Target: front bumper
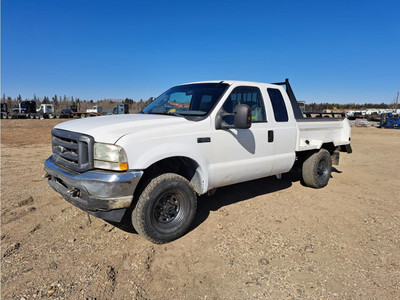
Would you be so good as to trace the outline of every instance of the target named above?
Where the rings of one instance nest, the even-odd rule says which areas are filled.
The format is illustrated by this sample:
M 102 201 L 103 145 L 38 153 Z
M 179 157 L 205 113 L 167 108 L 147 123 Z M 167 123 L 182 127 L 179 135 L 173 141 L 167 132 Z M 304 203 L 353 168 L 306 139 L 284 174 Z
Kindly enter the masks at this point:
M 72 173 L 63 170 L 59 167 L 55 165 L 51 156 L 46 160 L 44 169 L 50 186 L 64 197 L 67 201 L 90 214 L 105 220 L 120 222 L 132 202 L 134 192 L 143 173 L 142 171 L 137 171 L 117 172 L 97 170 L 80 173 Z

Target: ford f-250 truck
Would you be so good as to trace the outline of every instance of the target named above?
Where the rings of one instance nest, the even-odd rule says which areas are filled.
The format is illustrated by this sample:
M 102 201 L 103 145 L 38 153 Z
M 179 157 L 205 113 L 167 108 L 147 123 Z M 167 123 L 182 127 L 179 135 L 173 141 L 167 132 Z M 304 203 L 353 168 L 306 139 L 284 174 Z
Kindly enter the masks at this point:
M 276 84 L 236 81 L 214 81 L 185 84 L 170 88 L 137 114 L 95 117 L 61 123 L 52 130 L 52 155 L 45 162 L 45 174 L 51 187 L 62 195 L 66 200 L 90 214 L 110 221 L 119 222 L 128 214 L 136 231 L 154 243 L 165 243 L 180 237 L 187 231 L 195 216 L 198 196 L 220 187 L 264 177 L 289 172 L 296 163 L 302 166 L 302 177 L 305 185 L 315 188 L 323 188 L 329 181 L 333 162 L 338 161 L 339 151 L 351 153 L 350 138 L 351 129 L 346 118 L 304 118 L 288 81 Z

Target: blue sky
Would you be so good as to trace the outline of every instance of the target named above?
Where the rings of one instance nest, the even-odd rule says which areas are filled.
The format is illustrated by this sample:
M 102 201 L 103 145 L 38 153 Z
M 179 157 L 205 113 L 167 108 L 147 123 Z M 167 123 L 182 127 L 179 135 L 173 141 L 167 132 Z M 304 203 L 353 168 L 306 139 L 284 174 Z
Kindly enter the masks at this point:
M 1 93 L 15 98 L 19 93 L 24 98 L 32 98 L 34 93 L 38 96 L 64 95 L 96 100 L 107 98 L 132 98 L 136 100 L 157 96 L 173 85 L 192 81 L 229 79 L 268 82 L 282 81 L 288 77 L 298 99 L 309 102 L 357 102 L 391 103 L 400 87 L 400 1 L 154 1 L 24 0 L 1 0 Z

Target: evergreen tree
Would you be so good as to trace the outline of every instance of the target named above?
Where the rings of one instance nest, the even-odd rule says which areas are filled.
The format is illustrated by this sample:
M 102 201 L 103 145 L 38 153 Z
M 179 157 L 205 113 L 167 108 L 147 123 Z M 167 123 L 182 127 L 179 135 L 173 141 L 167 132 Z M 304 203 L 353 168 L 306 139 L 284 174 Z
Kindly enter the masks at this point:
M 12 106 L 12 98 L 11 97 L 7 97 L 6 104 L 7 102 L 7 107 L 10 109 Z
M 52 98 L 54 106 L 54 108 L 57 108 L 58 106 L 58 96 L 56 95 L 53 97 Z

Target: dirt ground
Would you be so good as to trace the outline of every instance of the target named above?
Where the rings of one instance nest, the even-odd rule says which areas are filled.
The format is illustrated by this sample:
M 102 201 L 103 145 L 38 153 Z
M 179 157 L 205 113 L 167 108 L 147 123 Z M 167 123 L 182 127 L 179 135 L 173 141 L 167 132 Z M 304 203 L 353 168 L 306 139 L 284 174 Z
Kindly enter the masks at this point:
M 400 130 L 370 128 L 353 128 L 352 142 L 353 154 L 342 154 L 327 187 L 317 190 L 302 186 L 297 172 L 288 173 L 281 180 L 271 177 L 219 189 L 214 196 L 200 198 L 195 224 L 185 236 L 169 244 L 155 245 L 136 234 L 128 224 L 118 227 L 99 219 L 91 217 L 68 203 L 49 187 L 43 176 L 43 162 L 51 154 L 50 129 L 62 120 L 1 120 L 1 299 L 38 299 L 43 298 L 68 299 L 400 299 Z

